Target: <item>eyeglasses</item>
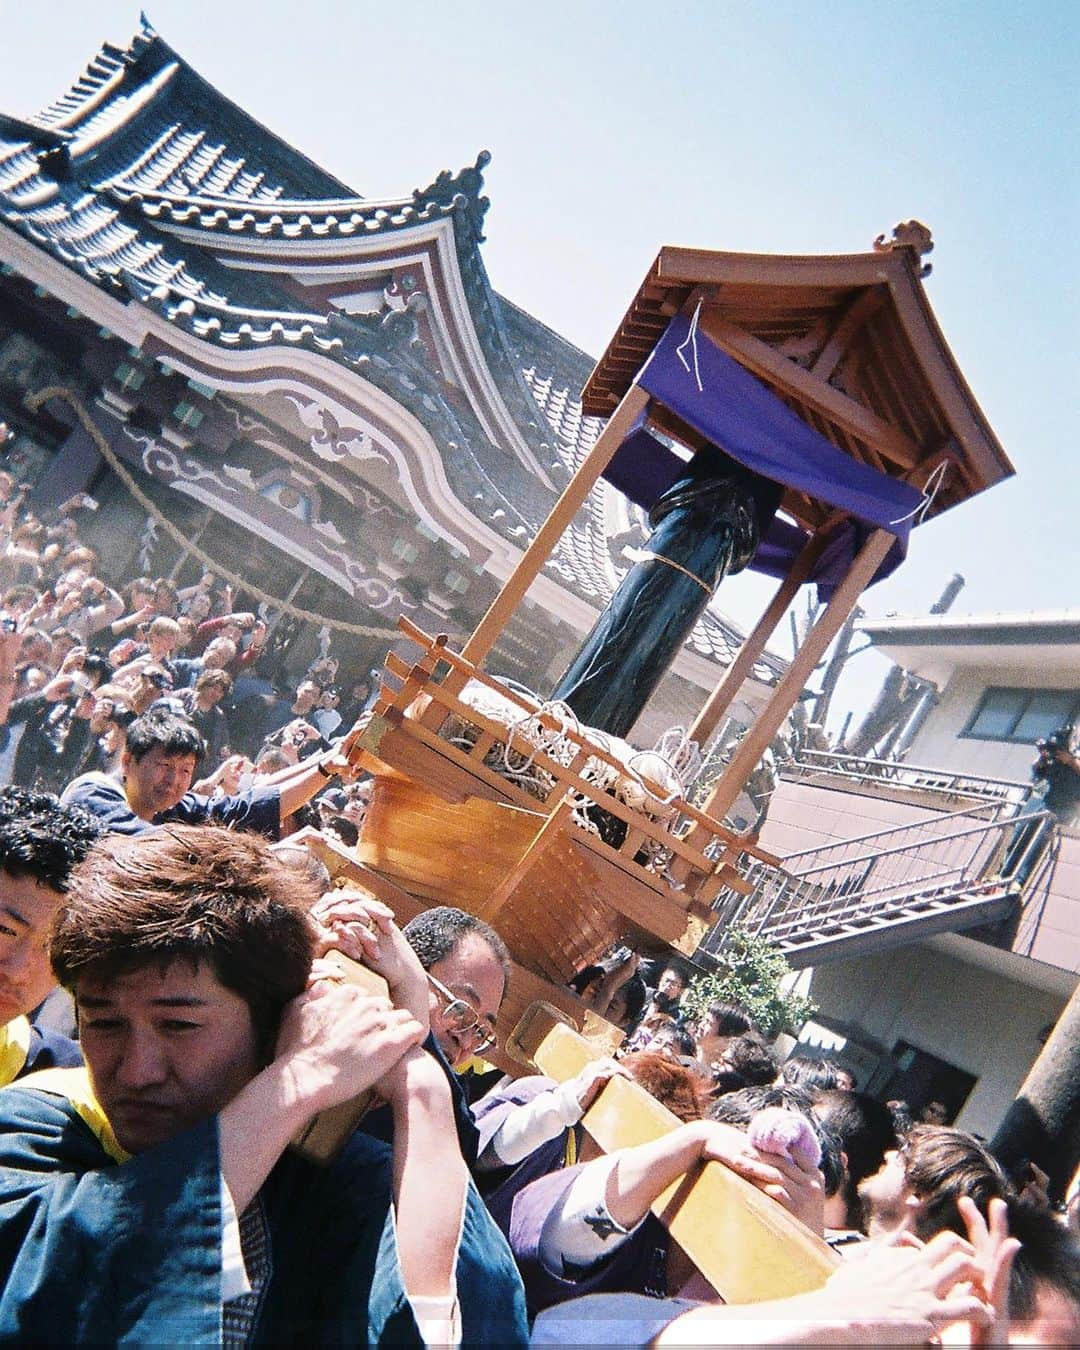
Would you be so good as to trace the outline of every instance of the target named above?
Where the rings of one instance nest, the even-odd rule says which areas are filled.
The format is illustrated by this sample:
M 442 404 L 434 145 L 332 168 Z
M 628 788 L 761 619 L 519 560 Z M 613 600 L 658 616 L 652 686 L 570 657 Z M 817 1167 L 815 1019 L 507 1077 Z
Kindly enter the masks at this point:
M 443 1017 L 449 1029 L 472 1038 L 475 1053 L 480 1053 L 488 1049 L 496 1043 L 495 1033 L 483 1022 L 475 1009 L 465 1000 L 456 995 L 432 975 L 427 973 L 428 981 L 444 1004 Z

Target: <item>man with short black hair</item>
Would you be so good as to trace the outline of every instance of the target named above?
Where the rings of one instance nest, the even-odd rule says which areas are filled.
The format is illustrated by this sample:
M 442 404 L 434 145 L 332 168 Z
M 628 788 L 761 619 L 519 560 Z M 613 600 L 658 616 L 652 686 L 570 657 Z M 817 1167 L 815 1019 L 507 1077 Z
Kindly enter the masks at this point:
M 316 931 L 307 914 L 318 894 L 254 835 L 179 825 L 152 835 L 103 841 L 78 872 L 49 945 L 55 971 L 75 995 L 88 1071 L 52 1071 L 0 1092 L 0 1340 L 48 1344 L 525 1344 L 521 1287 L 508 1250 L 473 1190 L 454 1141 L 449 1096 L 441 1069 L 419 1047 L 426 1029 L 413 1013 L 329 978 L 315 966 Z M 349 1101 L 372 1086 L 390 1103 L 395 1123 L 393 1154 L 364 1135 L 352 1135 L 339 1158 L 324 1169 L 286 1150 L 290 1140 L 318 1113 Z
M 481 1054 L 494 1040 L 497 1015 L 505 992 L 511 963 L 506 945 L 492 927 L 478 917 L 451 906 L 436 906 L 415 917 L 402 931 L 428 975 L 431 1028 L 440 1049 L 452 1068 L 462 1068 L 473 1055 Z
M 90 816 L 77 808 L 62 807 L 54 795 L 11 786 L 0 789 L 0 1087 L 35 1069 L 82 1062 L 76 1043 L 34 1023 L 33 1014 L 57 985 L 46 953 L 46 935 L 67 891 L 72 871 L 87 855 L 102 831 Z
M 843 1153 L 844 1183 L 840 1191 L 826 1200 L 826 1226 L 838 1234 L 857 1234 L 864 1231 L 864 1219 L 858 1191 L 861 1182 L 879 1171 L 888 1153 L 898 1147 L 891 1113 L 884 1105 L 867 1095 L 838 1089 L 814 1092 L 813 1114 L 837 1136 Z
M 205 750 L 201 736 L 188 720 L 169 711 L 155 709 L 132 722 L 127 732 L 119 779 L 100 773 L 88 773 L 73 781 L 64 791 L 62 801 L 82 807 L 100 820 L 109 832 L 128 835 L 143 833 L 167 822 L 201 824 L 210 822 L 258 832 L 276 840 L 283 822 L 331 779 L 352 769 L 332 751 L 270 778 L 239 794 L 211 799 L 190 792 L 195 769 Z
M 187 715 L 202 737 L 207 747 L 206 756 L 212 767 L 221 761 L 222 753 L 229 742 L 229 724 L 220 704 L 232 694 L 233 682 L 231 675 L 223 669 L 209 668 L 198 675 L 192 687 L 180 691 L 176 697 Z
M 1009 1233 L 1021 1243 L 1011 1269 L 1008 1298 L 1009 1344 L 1080 1345 L 1080 1240 L 1050 1211 L 1024 1203 L 1014 1203 L 1009 1205 L 1008 1222 Z

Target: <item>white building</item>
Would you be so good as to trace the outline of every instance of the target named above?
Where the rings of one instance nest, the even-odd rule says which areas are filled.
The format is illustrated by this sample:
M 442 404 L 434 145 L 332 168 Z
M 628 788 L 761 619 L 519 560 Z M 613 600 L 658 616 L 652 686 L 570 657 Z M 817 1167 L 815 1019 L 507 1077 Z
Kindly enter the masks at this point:
M 880 651 L 937 686 L 941 697 L 925 718 L 903 763 L 814 753 L 783 770 L 760 842 L 784 860 L 782 880 L 763 878 L 754 895 L 734 901 L 727 915 L 769 934 L 783 947 L 821 1011 L 802 1036 L 849 1064 L 862 1086 L 886 1097 L 904 1097 L 916 1108 L 935 1098 L 945 1101 L 961 1127 L 992 1136 L 1080 975 L 1080 830 L 1047 822 L 1049 848 L 1035 843 L 1040 859 L 1022 886 L 1017 884 L 1016 814 L 1028 796 L 1036 742 L 1080 712 L 1080 611 L 973 618 L 940 617 L 867 621 L 860 626 Z

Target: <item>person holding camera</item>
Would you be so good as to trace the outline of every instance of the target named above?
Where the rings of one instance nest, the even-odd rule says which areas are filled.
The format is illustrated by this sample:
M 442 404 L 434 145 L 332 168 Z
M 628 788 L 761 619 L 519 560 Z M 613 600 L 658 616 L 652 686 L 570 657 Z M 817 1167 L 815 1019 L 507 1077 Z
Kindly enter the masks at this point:
M 1063 825 L 1074 823 L 1080 801 L 1080 762 L 1075 753 L 1073 725 L 1069 724 L 1060 728 L 1049 737 L 1036 743 L 1038 755 L 1032 767 L 1032 777 L 1035 782 L 1043 784 L 1042 808 L 1051 811 Z
M 56 601 L 49 613 L 48 626 L 63 627 L 75 633 L 85 644 L 104 628 L 123 615 L 125 606 L 121 596 L 98 577 L 87 574 L 84 568 L 76 567 L 64 573 L 53 588 Z
M 101 659 L 91 660 L 83 649 L 77 648 L 70 654 L 60 671 L 39 691 L 14 700 L 9 706 L 3 731 L 10 758 L 9 781 L 28 786 L 38 785 L 53 786 L 58 776 L 64 743 L 79 719 L 89 719 L 93 706 L 93 691 L 104 677 L 107 668 Z

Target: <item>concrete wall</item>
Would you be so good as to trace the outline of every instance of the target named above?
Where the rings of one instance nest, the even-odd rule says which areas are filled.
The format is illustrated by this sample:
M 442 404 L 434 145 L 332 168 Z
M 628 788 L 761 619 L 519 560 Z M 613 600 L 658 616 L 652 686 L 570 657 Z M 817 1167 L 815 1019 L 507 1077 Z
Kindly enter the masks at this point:
M 987 687 L 1027 688 L 1066 687 L 1067 681 L 1058 677 L 1049 678 L 1039 670 L 1001 670 L 990 668 L 960 668 L 948 683 L 938 707 L 932 711 L 912 743 L 906 758 L 909 763 L 987 776 L 1027 781 L 1035 754 L 1034 746 L 960 737 Z
M 790 854 L 887 829 L 932 819 L 942 813 L 931 809 L 869 794 L 862 794 L 800 782 L 782 780 L 773 794 L 767 818 L 760 837 L 761 847 L 783 858 Z
M 1067 971 L 1080 973 L 1080 839 L 1074 835 L 1061 835 L 1057 848 L 1044 871 L 1036 876 L 1027 896 L 1012 945 L 1012 950 Z
M 955 1124 L 988 1137 L 992 1135 L 1040 1050 L 1038 1033 L 1058 1017 L 1066 1001 L 1058 995 L 1009 979 L 923 945 L 870 957 L 831 963 L 813 971 L 810 994 L 825 1015 L 849 1023 L 890 1050 L 901 1039 L 975 1076 L 978 1080 Z

